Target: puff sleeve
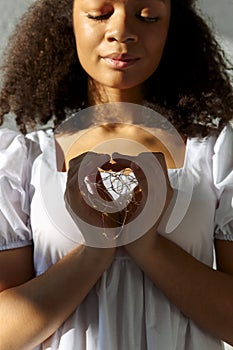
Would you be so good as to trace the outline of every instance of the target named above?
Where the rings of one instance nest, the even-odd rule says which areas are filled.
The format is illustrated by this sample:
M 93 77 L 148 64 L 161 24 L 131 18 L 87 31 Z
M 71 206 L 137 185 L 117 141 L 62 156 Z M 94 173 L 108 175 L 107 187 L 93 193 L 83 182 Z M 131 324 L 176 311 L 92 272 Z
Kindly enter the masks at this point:
M 6 250 L 26 246 L 32 244 L 32 239 L 29 222 L 29 201 L 27 188 L 28 186 L 27 178 L 28 174 L 27 155 L 27 147 L 25 137 L 21 134 L 15 131 L 6 129 L 0 129 L 0 250 Z
M 213 170 L 214 182 L 217 192 L 218 200 L 218 207 L 216 211 L 215 220 L 215 238 L 224 240 L 228 240 L 233 241 L 233 126 L 229 125 L 223 129 L 216 142 L 214 150 L 213 166 Z

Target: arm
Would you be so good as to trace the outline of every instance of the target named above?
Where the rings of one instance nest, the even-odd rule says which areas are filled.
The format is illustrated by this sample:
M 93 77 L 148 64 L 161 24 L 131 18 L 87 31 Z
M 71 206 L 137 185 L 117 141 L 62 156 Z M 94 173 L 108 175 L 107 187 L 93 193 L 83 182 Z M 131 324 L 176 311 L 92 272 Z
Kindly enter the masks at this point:
M 32 252 L 31 247 L 12 250 L 0 253 L 0 284 L 1 288 L 0 299 L 0 317 L 1 321 L 0 334 L 0 350 L 11 349 L 25 350 L 31 349 L 42 342 L 52 334 L 65 320 L 75 309 L 85 297 L 104 271 L 111 264 L 114 253 L 114 249 L 98 249 L 80 246 L 53 266 L 41 276 L 31 279 L 33 271 Z M 13 272 L 16 265 L 17 271 Z M 5 268 L 7 265 L 8 273 Z
M 166 238 L 157 233 L 157 229 L 161 218 L 165 212 L 169 204 L 172 197 L 172 191 L 167 174 L 166 165 L 162 154 L 154 154 L 163 169 L 167 187 L 167 198 L 162 212 L 160 217 L 151 229 L 139 239 L 124 246 L 127 252 L 151 280 L 168 298 L 174 304 L 187 316 L 207 331 L 233 345 L 233 333 L 232 331 L 233 319 L 233 242 L 224 243 L 217 242 L 217 259 L 219 271 L 214 270 L 196 259 L 180 247 Z M 151 166 L 146 154 L 142 154 L 141 158 L 140 169 L 134 167 L 132 162 L 132 167 L 137 178 L 139 185 L 142 190 L 142 201 L 139 197 L 139 206 L 144 205 L 146 199 L 143 200 L 143 195 L 147 188 L 147 185 L 141 169 L 146 169 L 148 174 Z M 156 192 L 157 181 L 156 177 L 161 175 L 151 171 L 149 178 L 150 183 L 156 187 L 150 187 Z M 128 216 L 134 218 L 133 214 L 129 211 Z M 157 202 L 153 203 L 156 207 Z M 137 156 L 136 163 L 139 160 Z
M 4 290 L 9 288 L 13 286 L 19 285 L 34 277 L 34 270 L 32 258 L 33 252 L 33 246 L 29 246 L 25 247 L 11 250 L 1 251 L 0 254 L 0 294 Z
M 221 271 L 216 271 L 205 265 L 197 260 L 175 244 L 152 230 L 138 240 L 126 246 L 127 252 L 154 283 L 186 316 L 190 318 L 200 326 L 221 339 L 233 345 L 233 334 L 232 330 L 233 320 L 233 242 L 217 242 L 217 259 L 218 265 Z
M 116 249 L 111 247 L 103 249 L 99 241 L 98 231 L 96 237 L 93 238 L 96 245 L 82 246 L 78 247 L 54 265 L 39 277 L 33 278 L 33 254 L 32 247 L 11 250 L 0 253 L 0 319 L 2 320 L 0 330 L 0 350 L 10 349 L 25 350 L 30 349 L 41 343 L 57 330 L 58 328 L 82 301 L 103 273 L 111 265 Z M 65 196 L 67 205 L 77 216 L 82 218 L 82 232 L 87 245 L 90 238 L 89 226 L 85 224 L 90 224 L 92 229 L 91 234 L 95 234 L 98 228 L 103 226 L 101 213 L 86 202 L 83 197 L 87 191 L 84 187 L 81 191 L 78 185 L 78 175 L 82 176 L 79 184 L 83 185 L 85 174 L 98 175 L 98 164 L 105 164 L 110 158 L 106 156 L 89 153 L 76 158 L 72 161 L 68 173 Z M 105 219 L 105 228 L 117 232 L 117 225 L 115 225 L 115 217 L 119 215 L 114 213 Z M 103 187 L 101 180 L 98 189 L 100 193 Z M 93 185 L 93 190 L 96 194 L 96 189 Z M 87 166 L 83 166 L 85 160 Z

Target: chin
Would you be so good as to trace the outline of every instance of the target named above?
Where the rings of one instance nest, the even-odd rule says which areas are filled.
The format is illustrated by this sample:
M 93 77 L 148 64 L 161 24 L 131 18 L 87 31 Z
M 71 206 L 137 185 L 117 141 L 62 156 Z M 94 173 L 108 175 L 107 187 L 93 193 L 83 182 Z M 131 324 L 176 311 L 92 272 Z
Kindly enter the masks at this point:
M 107 84 L 105 83 L 104 85 L 109 88 L 113 89 L 124 90 L 132 89 L 140 85 L 141 85 L 142 82 L 138 82 L 138 81 L 136 82 L 124 81 L 120 81 L 116 82 Z
M 96 79 L 100 84 L 109 88 L 116 89 L 124 90 L 133 88 L 141 84 L 143 80 L 144 79 L 134 79 L 137 77 L 138 71 L 133 74 L 126 74 L 130 72 L 115 72 L 115 74 L 104 74 L 99 78 L 101 79 Z

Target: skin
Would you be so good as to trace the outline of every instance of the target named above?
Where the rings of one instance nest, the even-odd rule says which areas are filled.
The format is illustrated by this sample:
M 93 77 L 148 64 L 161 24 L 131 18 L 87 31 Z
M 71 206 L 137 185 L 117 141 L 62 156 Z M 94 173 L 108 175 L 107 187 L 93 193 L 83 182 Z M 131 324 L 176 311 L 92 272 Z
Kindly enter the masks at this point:
M 114 259 L 115 249 L 98 249 L 82 246 L 77 248 L 50 268 L 41 276 L 35 278 L 33 268 L 33 248 L 26 247 L 0 253 L 0 319 L 5 321 L 0 326 L 0 350 L 11 349 L 30 349 L 47 339 L 77 307 Z M 109 1 L 103 9 L 114 13 L 106 21 L 100 22 L 86 17 L 85 11 L 92 11 L 93 1 L 75 0 L 74 5 L 74 28 L 80 60 L 90 76 L 89 103 L 98 103 L 103 100 L 113 101 L 141 102 L 143 98 L 141 84 L 158 66 L 165 43 L 170 13 L 169 1 L 155 0 L 150 2 L 156 4 L 156 12 L 162 17 L 161 22 L 146 24 L 135 17 L 135 9 L 141 8 L 142 3 L 150 4 L 146 1 Z M 196 260 L 175 244 L 156 233 L 158 223 L 141 238 L 125 247 L 127 252 L 147 275 L 183 313 L 209 332 L 233 344 L 232 326 L 233 322 L 233 244 L 229 242 L 216 242 L 217 261 L 220 271 L 215 271 Z M 101 55 L 117 50 L 127 50 L 131 54 L 141 58 L 135 64 L 125 69 L 114 69 L 102 62 Z M 159 154 L 159 159 L 166 175 L 166 161 Z M 152 31 L 156 41 L 151 49 Z M 97 99 L 94 87 L 98 87 L 99 94 Z M 95 1 L 102 10 L 101 1 Z M 170 199 L 168 196 L 163 213 Z M 142 178 L 139 185 L 145 186 Z M 88 9 L 84 8 L 84 3 L 88 3 Z M 85 63 L 84 56 L 89 59 Z
M 113 102 L 119 101 L 136 102 L 141 103 L 143 98 L 141 83 L 145 81 L 157 68 L 161 59 L 169 27 L 170 13 L 170 3 L 168 0 L 140 1 L 110 1 L 106 2 L 101 0 L 96 1 L 76 0 L 74 3 L 73 15 L 74 29 L 79 60 L 85 70 L 94 82 L 94 88 L 89 92 L 92 103 L 98 103 L 92 91 L 100 88 L 101 93 L 101 97 Z M 126 55 L 127 63 L 120 60 L 111 61 L 111 55 L 117 56 Z

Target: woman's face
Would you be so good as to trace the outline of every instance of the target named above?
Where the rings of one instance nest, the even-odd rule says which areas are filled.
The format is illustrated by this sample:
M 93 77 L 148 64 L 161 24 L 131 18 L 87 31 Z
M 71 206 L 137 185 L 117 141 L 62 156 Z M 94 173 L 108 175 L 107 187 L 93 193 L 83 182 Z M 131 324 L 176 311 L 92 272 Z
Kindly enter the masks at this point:
M 169 26 L 170 14 L 170 0 L 74 0 L 73 17 L 76 42 L 78 55 L 80 62 L 87 74 L 100 84 L 106 87 L 117 89 L 128 89 L 139 86 L 143 82 L 157 69 L 162 55 L 165 44 Z

